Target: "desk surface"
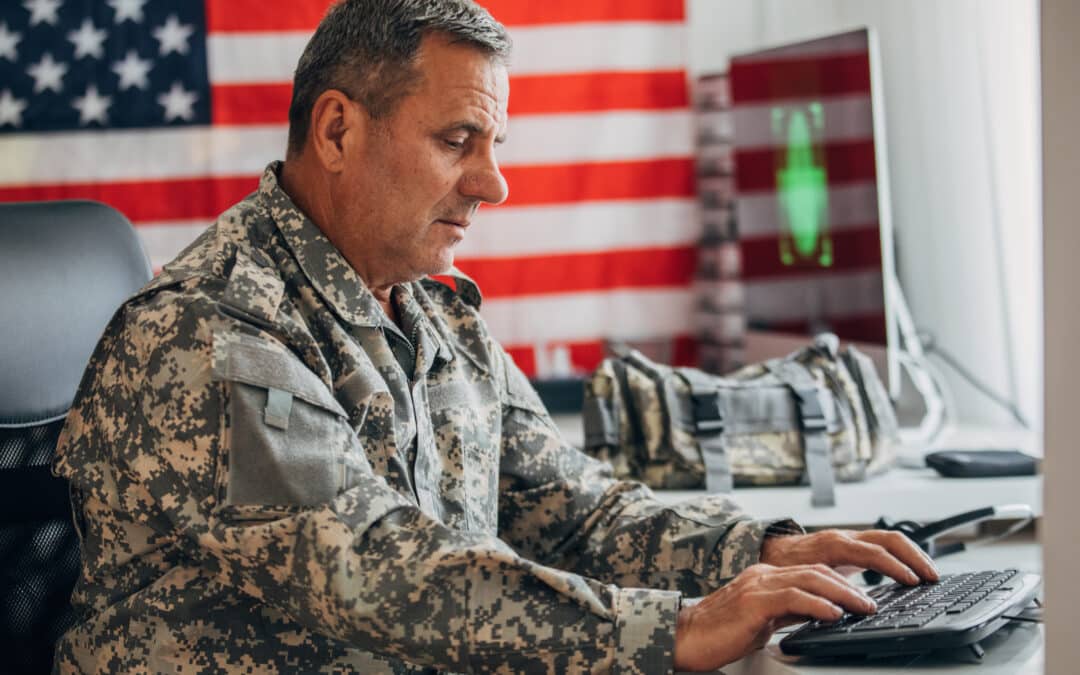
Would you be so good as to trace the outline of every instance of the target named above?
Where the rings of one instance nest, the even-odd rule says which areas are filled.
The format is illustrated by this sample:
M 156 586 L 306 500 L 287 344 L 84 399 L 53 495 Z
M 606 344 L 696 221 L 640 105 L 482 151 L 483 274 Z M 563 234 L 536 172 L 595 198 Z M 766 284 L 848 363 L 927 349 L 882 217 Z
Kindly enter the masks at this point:
M 836 485 L 836 506 L 814 509 L 810 504 L 810 489 L 803 486 L 757 487 L 736 488 L 732 496 L 748 513 L 760 518 L 792 517 L 807 527 L 871 524 L 883 515 L 898 520 L 932 521 L 961 512 L 993 505 L 1027 504 L 1040 516 L 1042 507 L 1042 476 L 983 479 L 950 479 L 941 477 L 931 469 L 915 469 L 899 466 L 881 475 L 861 482 Z M 974 448 L 979 447 L 1009 447 L 1020 448 L 1032 454 L 1041 455 L 1041 447 L 1036 436 L 1025 432 L 962 427 L 948 430 L 934 447 Z M 580 446 L 583 438 L 580 416 L 556 416 L 556 421 L 568 442 Z M 658 497 L 665 502 L 674 503 L 699 496 L 703 491 L 657 491 Z
M 782 636 L 775 636 L 765 648 L 719 671 L 724 675 L 778 675 L 847 673 L 853 675 L 909 675 L 914 672 L 924 671 L 942 675 L 963 673 L 971 675 L 1041 675 L 1044 671 L 1044 629 L 1042 625 L 1013 622 L 982 642 L 985 654 L 980 662 L 969 650 L 963 649 L 892 658 L 869 662 L 806 661 L 783 655 L 777 644 Z M 1026 572 L 1041 573 L 1041 549 L 1032 538 L 1015 542 L 1006 542 L 972 550 L 939 560 L 940 571 L 947 573 L 978 569 L 1016 568 Z

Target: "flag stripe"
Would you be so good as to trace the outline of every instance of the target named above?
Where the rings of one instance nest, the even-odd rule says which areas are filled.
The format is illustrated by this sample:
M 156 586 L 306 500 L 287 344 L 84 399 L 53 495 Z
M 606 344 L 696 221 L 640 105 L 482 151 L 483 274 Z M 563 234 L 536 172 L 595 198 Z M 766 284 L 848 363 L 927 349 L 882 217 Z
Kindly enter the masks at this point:
M 200 176 L 230 176 L 261 173 L 267 161 L 284 153 L 287 133 L 284 125 L 101 132 L 93 134 L 71 133 L 30 136 L 12 135 L 0 138 L 0 156 L 14 160 L 0 164 L 0 186 L 47 182 L 123 181 L 135 177 L 151 180 Z M 496 151 L 502 168 L 547 164 L 558 165 L 643 160 L 658 157 L 692 158 L 692 116 L 685 110 L 631 111 L 512 117 L 508 123 L 508 142 Z M 126 162 L 102 162 L 102 157 L 125 156 Z M 511 194 L 523 186 L 510 182 Z
M 762 321 L 770 325 L 803 320 L 812 315 L 833 318 L 879 313 L 884 306 L 884 289 L 880 269 L 864 270 L 840 271 L 826 275 L 816 274 L 778 279 L 766 279 L 743 282 L 743 290 L 746 307 L 755 308 L 750 321 Z
M 617 201 L 602 201 L 544 206 L 480 208 L 457 253 L 461 258 L 498 257 L 517 255 L 597 251 L 619 249 L 684 246 L 694 243 L 700 238 L 701 228 L 695 200 L 687 198 L 660 198 Z
M 812 103 L 821 103 L 823 128 L 814 130 L 814 141 L 827 143 L 872 138 L 874 131 L 871 99 L 866 95 L 819 98 L 801 101 L 790 101 L 784 105 L 792 107 L 803 106 Z M 738 106 L 732 112 L 734 127 L 737 131 L 732 137 L 733 145 L 736 149 L 787 145 L 787 137 L 785 133 L 776 134 L 772 128 L 774 104 Z
M 878 221 L 877 185 L 872 182 L 858 182 L 845 185 L 830 186 L 828 194 L 828 226 L 831 231 L 864 227 L 867 223 Z M 781 213 L 782 206 L 777 193 L 769 192 L 759 192 L 748 195 L 740 195 L 736 203 L 736 219 L 740 236 L 750 238 L 774 235 L 779 232 L 783 221 Z
M 690 333 L 695 329 L 693 311 L 697 296 L 689 286 L 669 288 L 650 288 L 620 289 L 602 292 L 586 292 L 489 299 L 482 302 L 481 311 L 493 334 L 504 344 L 536 344 L 551 341 L 569 341 L 594 340 L 601 336 L 613 339 L 645 339 Z
M 660 110 L 676 108 L 685 109 L 690 101 L 685 73 L 681 71 L 629 72 L 596 72 L 573 74 L 522 76 L 511 78 L 510 115 L 521 115 L 618 110 Z M 212 112 L 214 125 L 250 125 L 287 124 L 292 90 L 292 83 L 241 83 L 215 85 L 212 89 Z
M 733 61 L 730 70 L 732 101 L 736 109 L 744 103 L 827 97 L 858 93 L 869 95 L 871 90 L 869 58 L 866 51 L 811 58 L 800 57 L 770 60 Z
M 565 343 L 559 342 L 559 346 L 568 350 L 571 361 L 580 373 L 586 373 L 596 368 L 604 358 L 610 355 L 607 340 L 598 339 Z M 672 342 L 671 349 L 672 354 L 671 363 L 675 365 L 692 365 L 696 364 L 697 338 L 689 335 L 676 335 L 671 338 Z M 537 348 L 532 345 L 511 345 L 504 348 L 526 375 L 532 377 L 537 373 Z
M 824 163 L 829 188 L 839 184 L 872 181 L 876 180 L 875 151 L 873 138 L 864 140 L 831 143 L 823 145 Z M 736 185 L 740 198 L 745 194 L 760 191 L 776 191 L 776 171 L 783 167 L 787 159 L 785 150 L 776 148 L 749 149 L 735 151 Z
M 824 232 L 823 236 L 831 240 L 833 261 L 830 267 L 822 267 L 811 260 L 803 264 L 784 265 L 780 258 L 780 247 L 781 237 L 767 237 L 751 239 L 741 239 L 739 243 L 742 261 L 742 275 L 743 279 L 797 277 L 805 276 L 809 273 L 830 274 L 841 270 L 880 269 L 881 261 L 881 246 L 877 223 L 856 229 Z
M 685 14 L 683 2 L 667 0 L 548 0 L 540 5 L 519 0 L 486 0 L 480 3 L 498 20 L 506 26 L 587 22 L 630 21 L 683 21 Z M 325 12 L 326 3 L 306 3 L 293 0 L 206 0 L 206 15 L 208 30 L 212 32 L 240 32 L 281 30 L 314 31 Z
M 884 313 L 880 312 L 859 316 L 835 317 L 831 315 L 821 320 L 813 323 L 808 320 L 772 323 L 767 326 L 770 331 L 803 335 L 812 335 L 822 331 L 822 321 L 830 332 L 843 336 L 845 341 L 851 340 L 879 344 L 885 344 L 887 339 L 885 317 Z
M 529 207 L 483 208 L 476 214 L 464 240 L 455 251 L 459 259 L 504 258 L 508 257 L 656 247 L 665 248 L 693 245 L 699 238 L 701 229 L 694 199 L 672 199 L 609 201 Z M 180 220 L 136 223 L 138 231 L 151 257 L 152 267 L 159 268 L 210 225 L 212 218 L 189 221 Z
M 684 69 L 686 56 L 686 32 L 683 24 L 643 23 L 611 23 L 519 28 L 513 31 L 514 51 L 509 70 L 515 76 L 543 74 L 625 71 L 659 71 Z M 207 40 L 207 63 L 211 82 L 218 84 L 291 82 L 299 58 L 310 36 L 309 32 L 211 34 Z
M 686 158 L 661 158 L 653 160 L 555 166 L 519 167 L 504 168 L 503 173 L 508 183 L 513 186 L 506 204 L 516 206 L 605 200 L 682 197 L 692 197 L 695 193 L 693 160 Z
M 455 263 L 463 272 L 482 282 L 481 287 L 485 296 L 492 298 L 628 288 L 643 288 L 688 285 L 693 279 L 696 260 L 696 246 L 673 247 L 525 257 L 473 259 L 459 259 Z
M 259 176 L 253 174 L 244 176 L 217 176 L 201 178 L 107 182 L 81 182 L 0 186 L 0 201 L 31 201 L 61 199 L 90 199 L 104 202 L 118 209 L 134 222 L 178 220 L 212 219 L 256 188 Z M 630 162 L 512 167 L 502 170 L 509 184 L 513 186 L 507 205 L 519 206 L 586 201 L 656 198 L 689 197 L 694 195 L 693 160 L 679 158 Z

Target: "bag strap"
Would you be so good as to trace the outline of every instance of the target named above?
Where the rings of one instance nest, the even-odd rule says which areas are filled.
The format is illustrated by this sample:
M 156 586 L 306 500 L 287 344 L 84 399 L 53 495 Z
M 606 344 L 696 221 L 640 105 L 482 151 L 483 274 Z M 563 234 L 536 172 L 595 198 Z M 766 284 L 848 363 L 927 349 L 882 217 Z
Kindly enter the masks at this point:
M 734 482 L 729 457 L 725 450 L 723 439 L 725 426 L 716 378 L 696 369 L 688 368 L 675 368 L 676 373 L 684 379 L 689 386 L 692 405 L 694 433 L 700 447 L 705 468 L 706 492 L 722 492 L 727 493 L 733 490 Z
M 584 440 L 586 449 L 590 449 L 605 446 L 619 446 L 619 431 L 615 408 L 609 400 L 590 395 L 585 397 L 583 404 Z
M 835 480 L 827 436 L 826 420 L 816 384 L 805 368 L 791 361 L 784 360 L 777 363 L 768 363 L 767 368 L 792 390 L 797 402 L 799 409 L 806 467 L 811 490 L 811 504 L 815 507 L 835 506 Z

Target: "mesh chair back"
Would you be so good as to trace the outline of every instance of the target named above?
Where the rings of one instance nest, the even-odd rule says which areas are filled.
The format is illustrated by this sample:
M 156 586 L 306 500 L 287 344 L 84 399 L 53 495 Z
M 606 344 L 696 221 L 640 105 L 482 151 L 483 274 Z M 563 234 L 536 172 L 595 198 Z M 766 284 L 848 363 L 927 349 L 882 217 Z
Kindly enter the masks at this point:
M 54 202 L 46 203 L 0 204 L 0 347 L 0 651 L 4 673 L 45 673 L 51 671 L 53 644 L 75 620 L 69 597 L 79 569 L 78 544 L 65 481 L 52 477 L 49 470 L 59 432 L 90 354 L 115 308 L 150 278 L 149 264 L 130 223 L 114 209 L 94 202 Z

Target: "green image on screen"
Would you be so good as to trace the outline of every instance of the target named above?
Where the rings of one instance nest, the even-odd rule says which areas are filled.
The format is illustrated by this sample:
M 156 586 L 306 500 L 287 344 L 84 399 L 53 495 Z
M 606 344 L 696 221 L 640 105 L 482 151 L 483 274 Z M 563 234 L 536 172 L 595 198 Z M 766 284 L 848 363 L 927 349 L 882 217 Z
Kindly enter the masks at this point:
M 833 266 L 832 244 L 828 232 L 828 181 L 826 168 L 815 145 L 814 131 L 820 132 L 824 126 L 823 106 L 818 101 L 796 107 L 773 107 L 772 112 L 772 132 L 784 140 L 784 151 L 778 158 L 776 174 L 776 186 L 782 222 L 779 250 L 780 259 L 785 266 L 806 265 Z

